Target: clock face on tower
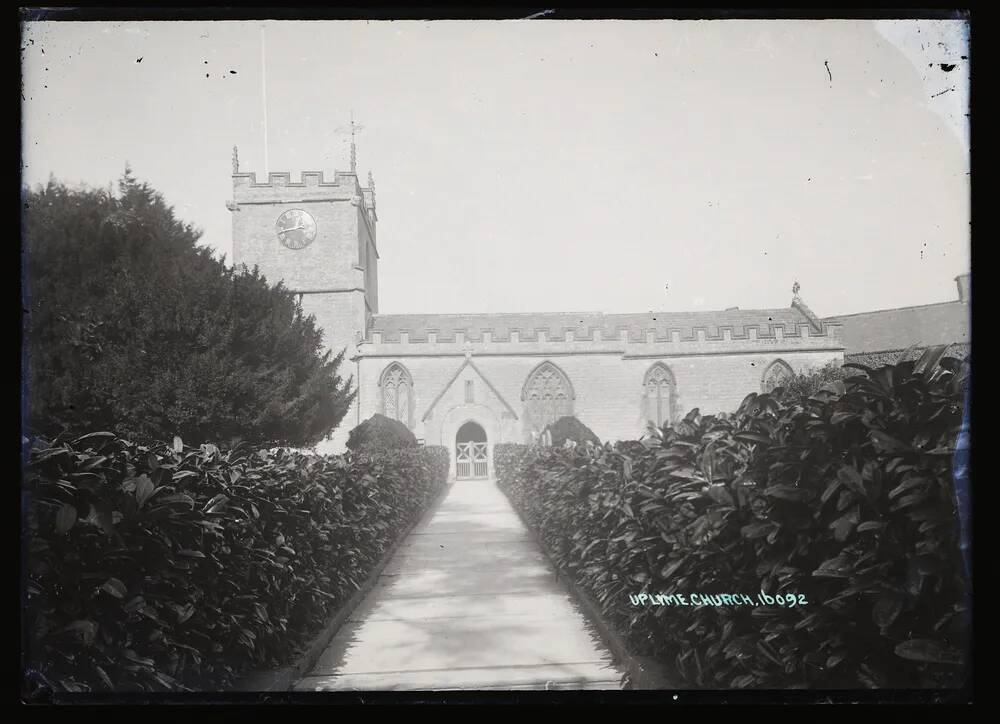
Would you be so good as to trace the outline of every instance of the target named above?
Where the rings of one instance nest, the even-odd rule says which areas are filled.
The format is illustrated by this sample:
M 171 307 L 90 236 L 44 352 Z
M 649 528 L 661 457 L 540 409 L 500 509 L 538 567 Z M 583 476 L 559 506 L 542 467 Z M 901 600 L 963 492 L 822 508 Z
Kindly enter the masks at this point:
M 317 226 L 315 221 L 311 215 L 299 209 L 290 209 L 279 216 L 276 223 L 276 234 L 283 245 L 290 249 L 301 249 L 307 246 L 316 238 Z

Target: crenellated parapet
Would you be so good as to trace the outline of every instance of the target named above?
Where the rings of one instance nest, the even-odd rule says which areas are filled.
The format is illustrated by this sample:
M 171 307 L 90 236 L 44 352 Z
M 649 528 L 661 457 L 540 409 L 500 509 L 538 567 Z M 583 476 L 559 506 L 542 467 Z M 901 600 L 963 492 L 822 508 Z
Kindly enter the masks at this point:
M 327 179 L 323 171 L 301 171 L 298 180 L 293 181 L 291 172 L 276 172 L 272 171 L 267 174 L 266 180 L 258 181 L 256 172 L 237 172 L 232 174 L 235 187 L 249 187 L 256 188 L 277 187 L 281 188 L 294 187 L 347 186 L 356 189 L 359 185 L 356 172 L 334 171 L 332 179 Z
M 370 213 L 374 213 L 374 193 L 362 186 L 355 172 L 334 171 L 331 177 L 326 176 L 323 171 L 304 171 L 296 176 L 288 172 L 269 172 L 265 179 L 258 179 L 256 172 L 236 172 L 232 173 L 233 187 L 233 201 L 230 207 L 237 207 L 242 204 L 298 203 L 318 201 L 346 201 L 362 207 Z
M 357 346 L 362 355 L 457 355 L 469 350 L 478 355 L 557 354 L 620 354 L 626 356 L 666 356 L 784 351 L 843 350 L 839 324 L 821 323 L 818 330 L 813 324 L 804 321 L 799 324 L 762 324 L 650 328 L 645 329 L 625 326 L 615 328 L 591 327 L 585 331 L 574 327 L 507 327 L 501 330 L 486 327 L 457 329 L 445 327 L 404 328 L 394 324 L 392 329 L 379 329 L 377 323 Z

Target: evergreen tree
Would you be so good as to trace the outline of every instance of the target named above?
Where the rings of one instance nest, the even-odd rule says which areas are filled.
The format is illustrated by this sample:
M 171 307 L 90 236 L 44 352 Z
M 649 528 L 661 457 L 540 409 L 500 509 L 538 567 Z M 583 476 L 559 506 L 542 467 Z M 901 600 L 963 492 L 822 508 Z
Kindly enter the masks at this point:
M 177 219 L 160 194 L 135 179 L 128 167 L 116 190 L 73 189 L 51 179 L 46 186 L 24 192 L 25 377 L 28 431 L 46 436 L 107 430 L 134 437 L 168 439 L 179 434 L 186 443 L 215 442 L 310 446 L 325 438 L 345 416 L 354 394 L 337 373 L 344 356 L 322 351 L 321 333 L 283 285 L 269 286 L 257 270 L 233 271 L 198 243 L 201 232 Z

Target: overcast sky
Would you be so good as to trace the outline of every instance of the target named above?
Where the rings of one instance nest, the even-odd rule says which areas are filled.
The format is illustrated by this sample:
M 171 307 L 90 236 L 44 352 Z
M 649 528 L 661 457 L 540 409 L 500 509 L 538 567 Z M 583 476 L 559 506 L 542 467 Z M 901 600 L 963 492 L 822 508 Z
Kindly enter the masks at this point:
M 954 276 L 969 269 L 968 48 L 964 24 L 956 21 L 535 21 L 31 23 L 23 40 L 24 181 L 33 185 L 49 178 L 106 187 L 130 163 L 136 175 L 161 191 L 180 217 L 204 230 L 203 242 L 231 257 L 231 151 L 236 144 L 244 171 L 348 170 L 349 141 L 338 132 L 352 112 L 364 129 L 358 136 L 359 173 L 375 175 L 379 218 L 381 312 L 580 311 L 633 312 L 788 306 L 795 279 L 805 300 L 820 316 L 955 299 Z M 265 169 L 263 117 L 265 84 L 269 169 Z

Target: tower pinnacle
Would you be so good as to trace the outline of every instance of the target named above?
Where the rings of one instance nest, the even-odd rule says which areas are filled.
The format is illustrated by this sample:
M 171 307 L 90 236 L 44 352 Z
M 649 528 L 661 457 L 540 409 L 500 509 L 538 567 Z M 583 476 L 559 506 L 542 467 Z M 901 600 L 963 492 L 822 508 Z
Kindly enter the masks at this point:
M 346 126 L 342 126 L 336 130 L 339 133 L 350 133 L 351 138 L 350 151 L 350 162 L 351 172 L 357 174 L 356 133 L 364 129 L 364 126 L 355 123 L 352 110 L 350 116 L 350 124 Z

